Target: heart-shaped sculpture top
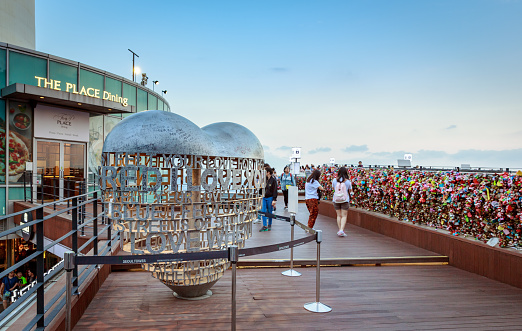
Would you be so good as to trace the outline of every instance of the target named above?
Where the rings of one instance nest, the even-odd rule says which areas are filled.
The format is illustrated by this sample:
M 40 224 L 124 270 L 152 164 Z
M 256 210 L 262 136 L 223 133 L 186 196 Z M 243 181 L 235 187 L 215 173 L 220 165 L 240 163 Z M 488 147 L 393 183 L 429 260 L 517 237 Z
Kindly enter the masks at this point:
M 174 154 L 184 154 L 218 156 L 251 158 L 260 159 L 264 158 L 263 148 L 256 136 L 248 129 L 236 123 L 224 122 L 211 124 L 201 129 L 191 121 L 177 114 L 158 110 L 150 110 L 135 114 L 121 121 L 106 137 L 103 148 L 103 152 L 120 152 Z
M 252 234 L 252 221 L 256 219 L 262 196 L 260 190 L 265 186 L 264 157 L 262 145 L 254 134 L 243 126 L 233 123 L 214 123 L 201 129 L 193 123 L 180 115 L 157 110 L 151 110 L 131 115 L 114 127 L 105 140 L 99 172 L 100 183 L 104 204 L 115 230 L 123 232 L 123 250 L 135 254 L 153 254 L 194 252 L 212 250 L 223 250 L 233 244 L 241 248 Z M 159 262 L 144 264 L 145 269 L 182 297 L 195 297 L 204 295 L 208 290 L 224 273 L 228 266 L 227 258 L 198 261 Z

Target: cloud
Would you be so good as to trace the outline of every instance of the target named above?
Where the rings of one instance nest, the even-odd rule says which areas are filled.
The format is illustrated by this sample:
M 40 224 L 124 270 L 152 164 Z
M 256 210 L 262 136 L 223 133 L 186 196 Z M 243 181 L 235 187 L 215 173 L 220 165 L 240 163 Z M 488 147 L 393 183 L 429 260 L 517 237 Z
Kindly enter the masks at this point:
M 270 147 L 266 145 L 262 145 L 263 148 L 265 152 L 271 149 L 270 148 Z
M 458 126 L 454 125 L 451 125 L 446 128 L 444 129 L 449 130 L 454 129 Z
M 522 168 L 522 147 L 521 149 L 501 150 L 479 150 L 473 149 L 461 150 L 455 153 L 449 153 L 444 151 L 434 150 L 420 150 L 416 152 L 408 152 L 402 151 L 369 153 L 364 157 L 363 164 L 396 165 L 398 159 L 402 159 L 405 153 L 413 154 L 412 165 L 416 165 L 442 167 L 447 167 L 451 168 L 465 164 L 469 164 L 473 167 L 490 168 Z
M 368 149 L 367 145 L 352 145 L 348 147 L 347 147 L 341 150 L 344 152 L 364 152 L 368 151 Z
M 285 67 L 275 67 L 268 69 L 273 72 L 280 73 L 284 73 L 289 71 L 289 69 Z
M 290 151 L 292 148 L 293 147 L 285 146 L 279 146 L 281 147 L 277 147 L 276 150 L 286 151 Z
M 320 147 L 313 150 L 311 150 L 307 153 L 311 154 L 314 154 L 324 152 L 330 152 L 331 150 L 331 148 L 327 147 Z

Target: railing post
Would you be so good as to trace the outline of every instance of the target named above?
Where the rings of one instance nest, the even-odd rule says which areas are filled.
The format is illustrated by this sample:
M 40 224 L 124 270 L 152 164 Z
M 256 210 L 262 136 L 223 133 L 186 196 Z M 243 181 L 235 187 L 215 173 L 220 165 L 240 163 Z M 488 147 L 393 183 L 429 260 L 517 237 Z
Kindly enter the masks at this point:
M 97 192 L 94 192 L 93 195 L 93 226 L 94 246 L 94 255 L 98 255 L 98 196 Z
M 39 286 L 37 290 L 37 315 L 40 317 L 37 321 L 37 328 L 44 328 L 45 301 L 44 294 L 44 228 L 44 222 L 43 220 L 44 216 L 43 207 L 39 207 L 41 208 L 36 209 L 36 217 L 39 221 L 36 225 L 36 231 L 37 251 L 40 253 L 37 258 L 37 267 L 36 273 L 37 283 Z
M 33 203 L 33 180 L 34 180 L 33 176 L 33 172 L 31 170 L 30 175 L 30 201 L 32 205 Z
M 282 273 L 283 275 L 292 277 L 301 276 L 301 273 L 297 272 L 298 271 L 293 270 L 293 245 L 290 249 L 290 269 L 283 272 Z M 291 241 L 295 240 L 294 239 L 294 233 L 295 219 L 295 215 L 293 212 L 290 217 L 291 233 Z
M 40 184 L 41 190 L 41 203 L 43 206 L 44 202 L 44 186 L 43 181 L 44 183 L 44 177 L 42 172 Z
M 112 225 L 107 227 L 108 245 L 109 249 L 109 253 L 112 254 Z M 107 224 L 109 224 L 110 219 L 107 219 Z M 120 237 L 120 241 L 122 240 Z
M 27 202 L 26 192 L 27 184 L 26 186 L 27 176 L 27 171 L 24 170 L 23 175 L 24 179 L 23 183 L 24 195 L 24 202 Z
M 320 303 L 320 244 L 322 240 L 322 230 L 316 230 L 317 253 L 316 282 L 316 301 L 305 304 L 304 308 L 312 312 L 322 313 L 329 312 L 333 309 L 330 306 Z
M 57 201 L 56 200 L 56 195 L 57 197 L 56 190 L 56 177 L 54 177 L 53 180 L 53 202 Z M 54 210 L 56 210 L 56 204 L 54 204 Z
M 80 224 L 84 225 L 85 223 L 85 211 L 86 205 L 84 204 L 83 203 L 81 207 L 80 205 L 80 216 L 81 220 Z M 80 194 L 82 195 L 86 193 L 85 190 L 84 184 L 85 183 L 81 182 L 81 190 Z M 81 230 L 81 236 L 85 236 L 85 226 L 83 226 Z M 86 196 L 82 196 L 80 199 L 81 202 L 85 202 L 86 200 Z
M 72 331 L 71 324 L 72 324 L 71 320 L 72 298 L 72 285 L 73 271 L 75 267 L 75 255 L 73 251 L 65 252 L 64 259 L 64 267 L 66 271 L 66 310 L 65 323 L 66 331 Z
M 238 246 L 236 245 L 230 245 L 229 248 L 229 260 L 232 265 L 232 291 L 231 314 L 231 330 L 234 331 L 236 330 L 236 274 L 236 269 L 239 255 Z
M 73 208 L 72 213 L 72 223 L 72 229 L 73 233 L 72 238 L 72 250 L 76 256 L 78 253 L 78 202 L 78 198 L 73 196 L 72 203 Z M 76 265 L 74 266 L 73 275 L 74 280 L 73 282 L 73 286 L 77 288 L 77 292 L 78 290 L 78 269 Z

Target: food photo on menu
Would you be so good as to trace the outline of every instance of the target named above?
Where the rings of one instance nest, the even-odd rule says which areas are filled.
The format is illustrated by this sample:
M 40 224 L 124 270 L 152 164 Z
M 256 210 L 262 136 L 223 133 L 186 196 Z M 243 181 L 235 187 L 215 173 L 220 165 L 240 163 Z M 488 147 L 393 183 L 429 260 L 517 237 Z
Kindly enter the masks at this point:
M 23 180 L 22 176 L 25 170 L 25 163 L 31 159 L 32 145 L 32 127 L 33 115 L 32 108 L 28 105 L 24 103 L 11 103 L 9 110 L 9 129 L 8 150 L 6 147 L 6 134 L 5 130 L 6 124 L 4 120 L 0 118 L 0 139 L 1 143 L 0 154 L 0 180 L 5 182 L 6 166 L 6 162 L 4 162 L 7 152 L 9 152 L 8 173 L 10 182 L 16 182 Z

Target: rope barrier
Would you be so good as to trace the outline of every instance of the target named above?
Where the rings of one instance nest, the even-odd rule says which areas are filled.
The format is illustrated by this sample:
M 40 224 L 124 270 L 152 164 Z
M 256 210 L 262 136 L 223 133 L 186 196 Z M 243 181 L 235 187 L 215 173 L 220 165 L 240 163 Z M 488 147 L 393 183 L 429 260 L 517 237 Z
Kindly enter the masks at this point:
M 105 264 L 118 265 L 142 263 L 171 262 L 217 259 L 229 259 L 229 254 L 228 250 L 216 250 L 218 251 L 196 252 L 189 252 L 170 254 L 157 254 L 135 255 L 103 256 L 77 256 L 75 261 L 77 265 L 88 265 Z M 315 236 L 307 236 L 307 237 L 291 241 L 269 245 L 243 249 L 239 250 L 239 257 L 249 256 L 284 250 L 299 246 L 315 240 Z

